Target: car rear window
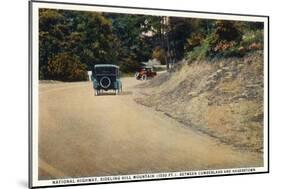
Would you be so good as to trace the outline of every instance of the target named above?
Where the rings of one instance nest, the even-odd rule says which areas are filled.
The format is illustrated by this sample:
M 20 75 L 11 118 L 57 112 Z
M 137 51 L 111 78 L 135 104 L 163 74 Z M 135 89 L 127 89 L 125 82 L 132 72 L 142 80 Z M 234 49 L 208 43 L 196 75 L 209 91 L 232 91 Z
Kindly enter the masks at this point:
M 117 71 L 118 70 L 114 67 L 96 67 L 95 70 L 96 75 L 116 75 Z

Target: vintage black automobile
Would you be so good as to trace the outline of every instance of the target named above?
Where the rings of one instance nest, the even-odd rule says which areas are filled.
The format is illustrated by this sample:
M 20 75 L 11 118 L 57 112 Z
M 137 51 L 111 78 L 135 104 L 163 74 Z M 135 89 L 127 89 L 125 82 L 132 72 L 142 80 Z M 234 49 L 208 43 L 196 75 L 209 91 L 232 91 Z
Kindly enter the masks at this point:
M 95 95 L 98 96 L 96 95 L 102 94 L 103 91 L 113 90 L 117 96 L 119 94 L 122 92 L 122 84 L 120 79 L 120 75 L 119 66 L 114 65 L 110 64 L 98 64 L 94 66 L 94 70 L 92 71 L 93 75 L 92 74 L 93 87 L 95 91 Z

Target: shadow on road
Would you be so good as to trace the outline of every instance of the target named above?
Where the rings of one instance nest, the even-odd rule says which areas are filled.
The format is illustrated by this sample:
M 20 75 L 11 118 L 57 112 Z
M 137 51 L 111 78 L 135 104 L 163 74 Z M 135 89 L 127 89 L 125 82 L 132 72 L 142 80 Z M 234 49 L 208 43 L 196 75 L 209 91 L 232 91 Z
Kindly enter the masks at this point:
M 134 93 L 131 91 L 123 91 L 120 95 L 124 96 L 128 95 L 132 95 Z
M 102 93 L 97 96 L 115 96 L 117 95 L 113 92 L 102 92 Z M 134 93 L 131 91 L 124 91 L 119 94 L 119 95 L 124 96 L 131 95 Z

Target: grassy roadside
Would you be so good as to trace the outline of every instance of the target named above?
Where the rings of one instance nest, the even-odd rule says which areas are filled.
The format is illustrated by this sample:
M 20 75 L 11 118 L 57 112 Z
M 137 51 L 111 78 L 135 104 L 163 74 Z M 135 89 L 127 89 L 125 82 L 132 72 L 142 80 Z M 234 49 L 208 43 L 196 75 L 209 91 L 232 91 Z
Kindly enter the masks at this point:
M 144 84 L 138 85 L 143 95 L 135 99 L 138 103 L 155 108 L 155 110 L 163 112 L 167 115 L 192 128 L 215 138 L 240 150 L 259 152 L 263 152 L 263 56 L 261 52 L 257 51 L 248 55 L 243 58 L 232 58 L 216 60 L 212 62 L 199 62 L 196 64 L 184 65 L 178 70 L 171 74 L 166 73 Z

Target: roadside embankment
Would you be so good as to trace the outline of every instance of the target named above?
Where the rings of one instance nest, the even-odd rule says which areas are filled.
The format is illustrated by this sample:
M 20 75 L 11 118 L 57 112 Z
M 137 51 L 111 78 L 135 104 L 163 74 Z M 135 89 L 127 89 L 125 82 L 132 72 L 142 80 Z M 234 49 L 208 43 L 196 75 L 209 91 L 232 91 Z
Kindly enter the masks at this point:
M 206 62 L 199 62 L 191 64 L 182 63 L 174 72 L 162 74 L 151 80 L 145 83 L 138 85 L 140 95 L 135 98 L 135 101 L 143 105 L 155 108 L 155 110 L 160 111 L 186 125 L 187 126 L 213 137 L 224 143 L 229 144 L 240 150 L 259 152 L 263 152 L 263 60 L 262 52 L 257 51 L 242 58 L 231 58 Z

